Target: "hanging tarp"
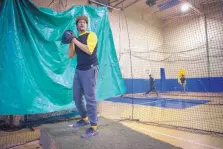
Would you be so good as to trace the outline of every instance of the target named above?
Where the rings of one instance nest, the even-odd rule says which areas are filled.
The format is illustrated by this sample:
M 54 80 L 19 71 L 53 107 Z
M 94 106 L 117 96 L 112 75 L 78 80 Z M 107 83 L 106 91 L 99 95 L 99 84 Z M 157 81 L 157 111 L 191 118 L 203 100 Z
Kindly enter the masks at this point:
M 50 9 L 43 8 L 39 8 L 29 1 L 25 0 L 2 0 L 0 6 L 0 80 L 0 114 L 32 114 L 50 112 L 75 108 L 72 98 L 72 88 L 73 80 L 76 64 L 76 58 L 72 59 L 68 59 L 68 45 L 64 45 L 60 42 L 63 32 L 67 29 L 73 30 L 76 35 L 78 35 L 75 23 L 75 18 L 79 15 L 86 15 L 90 18 L 89 27 L 89 31 L 94 31 L 98 37 L 98 49 L 99 67 L 100 71 L 97 86 L 97 100 L 99 101 L 125 92 L 125 87 L 120 70 L 108 17 L 107 9 L 103 7 L 83 6 L 75 6 L 64 12 L 56 12 Z

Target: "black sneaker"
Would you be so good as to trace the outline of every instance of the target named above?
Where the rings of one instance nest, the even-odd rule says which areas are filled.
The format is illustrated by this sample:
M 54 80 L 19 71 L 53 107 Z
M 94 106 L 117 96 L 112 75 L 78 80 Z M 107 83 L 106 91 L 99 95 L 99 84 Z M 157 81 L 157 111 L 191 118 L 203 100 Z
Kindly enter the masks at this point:
M 87 129 L 85 133 L 81 135 L 81 138 L 88 139 L 99 134 L 98 130 L 95 130 L 91 127 Z

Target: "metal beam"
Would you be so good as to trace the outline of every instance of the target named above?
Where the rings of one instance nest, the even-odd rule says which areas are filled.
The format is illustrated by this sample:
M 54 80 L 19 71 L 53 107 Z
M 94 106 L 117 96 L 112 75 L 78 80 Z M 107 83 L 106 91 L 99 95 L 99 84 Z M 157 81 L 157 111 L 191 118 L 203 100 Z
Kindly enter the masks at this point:
M 113 9 L 121 11 L 122 9 L 121 8 L 117 8 L 112 6 L 106 5 L 102 3 L 96 2 L 98 1 L 90 0 L 88 1 L 99 5 Z
M 127 0 L 123 0 L 118 3 L 114 5 L 114 7 L 118 6 L 120 4 L 126 1 Z
M 134 4 L 140 1 L 141 0 L 133 0 L 135 1 L 131 3 L 124 7 L 124 9 L 129 7 Z
M 116 0 L 109 2 L 111 4 L 115 2 L 118 2 L 120 0 Z

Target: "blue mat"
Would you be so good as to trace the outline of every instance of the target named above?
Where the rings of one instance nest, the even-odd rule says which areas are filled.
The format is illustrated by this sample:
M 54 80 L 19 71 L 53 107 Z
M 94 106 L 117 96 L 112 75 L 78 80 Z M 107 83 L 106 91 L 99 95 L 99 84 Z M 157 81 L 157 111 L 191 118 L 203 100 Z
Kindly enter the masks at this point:
M 115 98 L 111 98 L 104 100 L 107 101 L 108 101 L 120 103 L 125 103 L 132 104 L 133 101 L 133 104 L 148 106 L 152 106 L 165 108 L 180 109 L 191 108 L 189 107 L 197 106 L 201 104 L 204 104 L 210 102 L 210 100 L 201 100 L 183 99 L 165 98 L 132 98 L 124 98 L 119 97 Z

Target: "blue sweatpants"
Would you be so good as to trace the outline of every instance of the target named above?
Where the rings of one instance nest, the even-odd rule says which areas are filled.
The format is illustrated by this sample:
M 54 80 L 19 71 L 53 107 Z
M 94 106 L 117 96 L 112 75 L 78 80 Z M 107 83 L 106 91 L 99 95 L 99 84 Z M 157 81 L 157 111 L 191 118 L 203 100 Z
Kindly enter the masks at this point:
M 99 72 L 98 66 L 94 66 L 88 70 L 83 70 L 85 71 L 79 70 L 77 69 L 75 73 L 73 85 L 73 98 L 76 106 L 82 118 L 88 117 L 89 120 L 91 125 L 97 125 L 97 111 L 96 92 L 96 83 L 98 76 L 98 70 Z M 83 101 L 83 94 L 86 100 L 86 107 Z

